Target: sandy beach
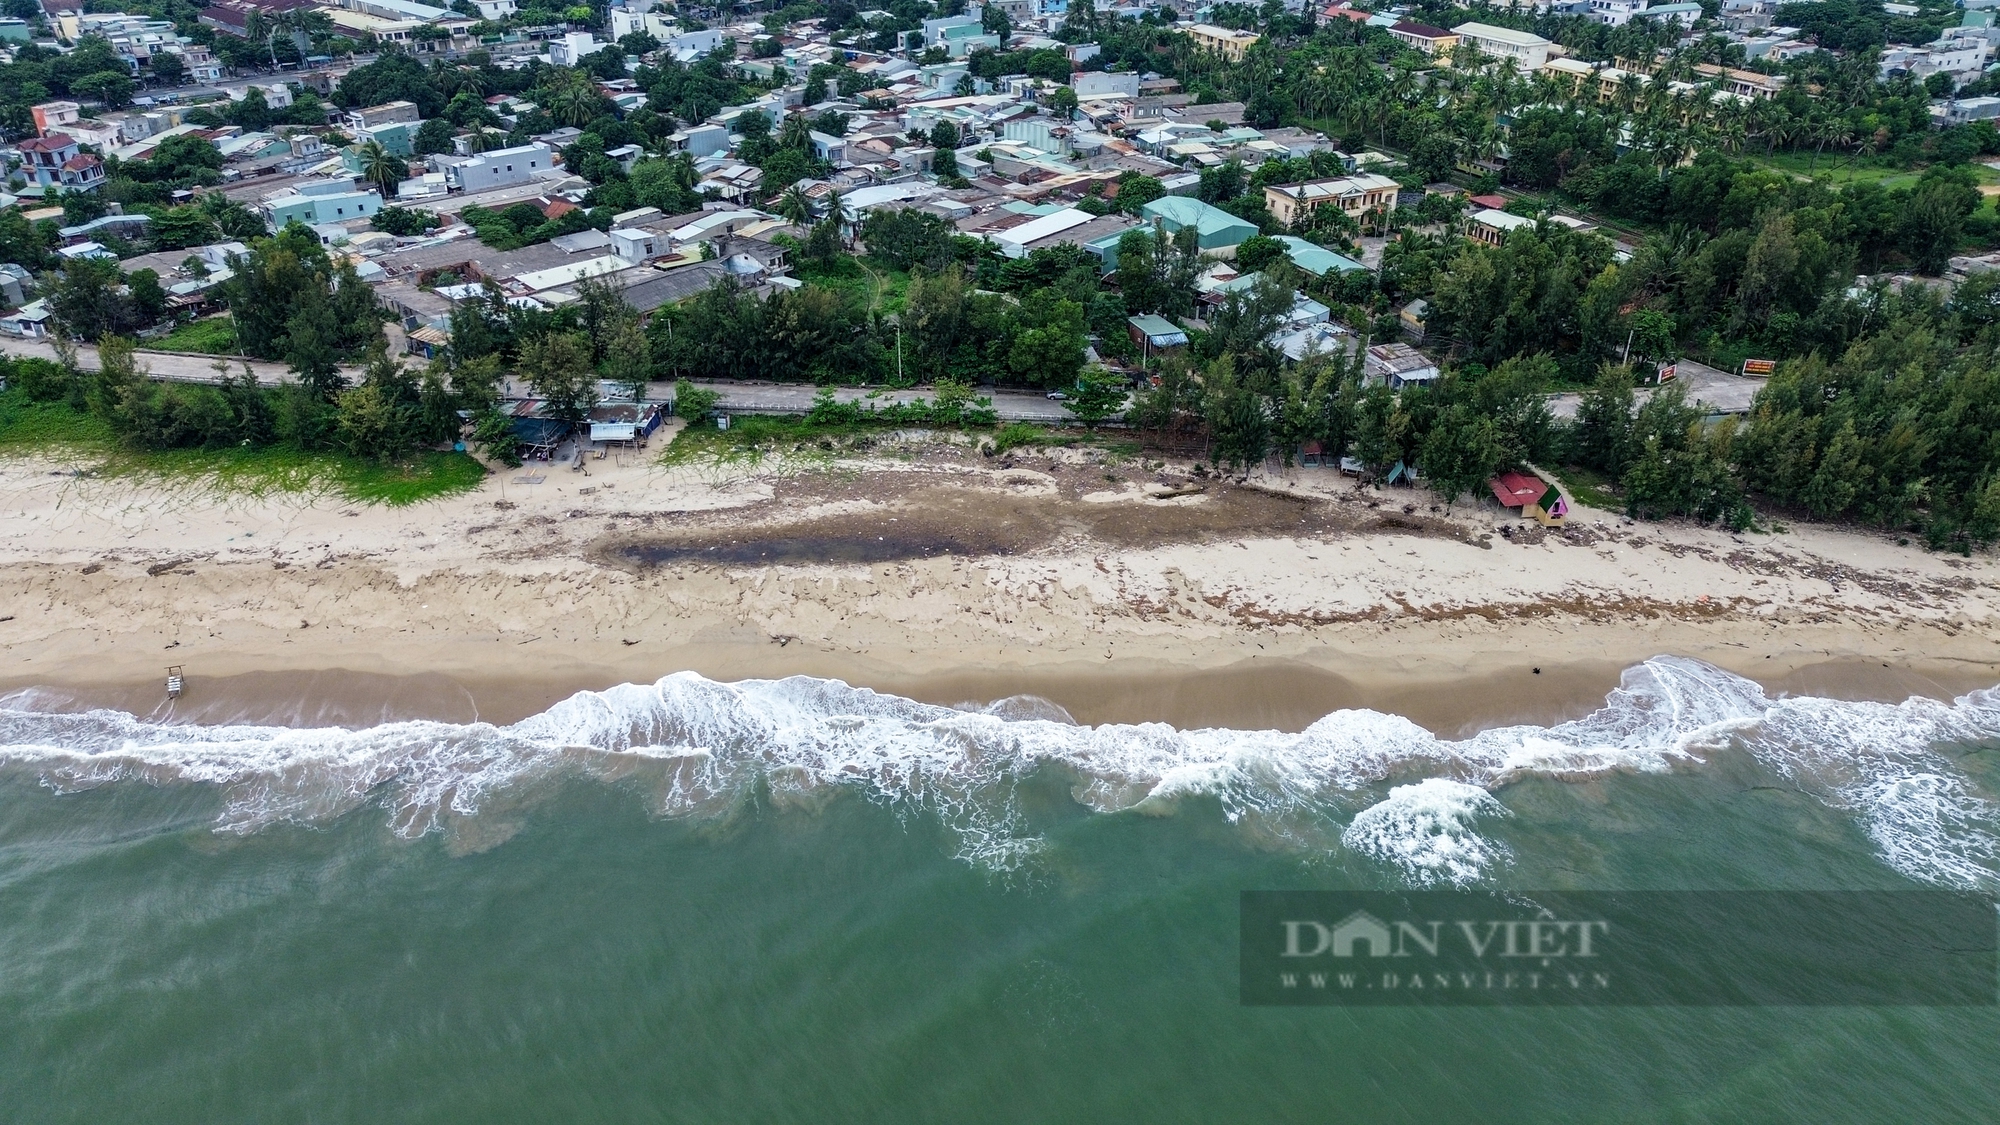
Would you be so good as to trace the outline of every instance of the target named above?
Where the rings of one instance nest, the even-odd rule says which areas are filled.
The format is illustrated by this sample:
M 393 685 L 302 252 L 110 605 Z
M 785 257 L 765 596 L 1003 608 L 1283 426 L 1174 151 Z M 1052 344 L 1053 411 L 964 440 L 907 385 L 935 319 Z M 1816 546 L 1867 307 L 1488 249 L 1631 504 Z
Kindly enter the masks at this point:
M 1566 529 L 1546 530 L 1464 501 L 1448 514 L 1422 492 L 1365 489 L 1322 468 L 1224 482 L 1159 462 L 1106 462 L 1092 449 L 1021 450 L 1001 459 L 944 440 L 911 435 L 861 452 L 782 452 L 757 465 L 659 466 L 655 449 L 590 462 L 588 475 L 545 465 L 496 472 L 473 494 L 404 509 L 358 506 L 327 495 L 194 493 L 40 457 L 0 460 L 0 689 L 44 688 L 50 705 L 108 704 L 145 714 L 159 706 L 165 665 L 184 665 L 191 684 L 177 716 L 355 723 L 403 713 L 511 721 L 575 691 L 692 669 L 719 680 L 810 673 L 946 704 L 1031 693 L 1054 701 L 1080 719 L 1295 728 L 1343 705 L 1397 711 L 1442 731 L 1583 712 L 1602 699 L 1623 668 L 1661 652 L 1697 657 L 1784 691 L 1886 700 L 2000 684 L 1999 573 L 1991 556 L 1941 556 L 1881 535 L 1797 525 L 1766 535 L 1643 523 L 1583 508 Z M 262 716 L 251 701 L 283 696 L 293 713 Z

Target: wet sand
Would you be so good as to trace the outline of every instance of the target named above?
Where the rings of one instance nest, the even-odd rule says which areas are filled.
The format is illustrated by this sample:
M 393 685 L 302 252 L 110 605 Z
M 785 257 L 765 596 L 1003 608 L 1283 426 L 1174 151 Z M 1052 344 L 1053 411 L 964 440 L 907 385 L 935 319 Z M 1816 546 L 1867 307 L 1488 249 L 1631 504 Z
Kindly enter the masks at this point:
M 1012 713 L 1070 717 L 1082 724 L 1162 722 L 1183 729 L 1210 727 L 1298 731 L 1337 709 L 1367 709 L 1404 716 L 1443 737 L 1464 737 L 1483 729 L 1518 724 L 1547 725 L 1581 717 L 1598 708 L 1629 665 L 1597 661 L 1501 668 L 1451 679 L 1359 680 L 1290 660 L 1248 660 L 1216 669 L 1087 667 L 1058 671 L 844 677 L 855 685 L 939 705 L 970 708 L 1020 698 Z M 397 675 L 328 669 L 191 677 L 183 699 L 169 703 L 158 680 L 15 684 L 0 687 L 0 702 L 9 707 L 57 712 L 109 707 L 157 721 L 354 728 L 408 719 L 506 724 L 525 718 L 579 691 L 599 690 L 630 681 L 589 676 L 469 679 L 437 673 Z M 1945 700 L 2000 683 L 2000 675 L 1960 666 L 1886 668 L 1878 661 L 1843 660 L 1815 663 L 1757 679 L 1772 697 L 1794 695 L 1889 702 L 1920 696 Z

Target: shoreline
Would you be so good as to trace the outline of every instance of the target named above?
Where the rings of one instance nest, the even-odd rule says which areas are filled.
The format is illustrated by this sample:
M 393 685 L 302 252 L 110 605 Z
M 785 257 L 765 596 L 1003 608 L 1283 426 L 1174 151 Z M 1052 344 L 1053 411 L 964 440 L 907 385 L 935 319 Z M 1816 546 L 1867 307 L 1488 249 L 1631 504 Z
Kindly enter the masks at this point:
M 1913 651 L 1752 653 L 1690 631 L 1678 646 L 1619 642 L 1631 628 L 1619 623 L 1594 636 L 1571 629 L 1542 639 L 1564 642 L 1561 657 L 1543 661 L 1499 649 L 1468 650 L 1459 638 L 1394 629 L 1365 650 L 1382 670 L 1355 674 L 1356 648 L 1288 646 L 1224 663 L 1146 658 L 1025 662 L 1002 655 L 953 667 L 936 652 L 893 662 L 766 645 L 702 646 L 648 655 L 591 644 L 548 664 L 509 656 L 504 643 L 418 642 L 364 655 L 350 645 L 331 663 L 321 653 L 283 644 L 99 657 L 52 667 L 42 675 L 0 677 L 0 696 L 41 711 L 106 707 L 161 721 L 355 727 L 406 719 L 507 724 L 529 717 L 572 695 L 689 671 L 720 682 L 812 675 L 930 704 L 975 707 L 1022 696 L 1051 702 L 1082 724 L 1163 722 L 1180 729 L 1212 727 L 1298 731 L 1335 710 L 1366 709 L 1405 717 L 1442 737 L 1465 737 L 1481 729 L 1519 724 L 1549 725 L 1581 717 L 1600 707 L 1626 670 L 1656 656 L 1689 656 L 1758 682 L 1773 699 L 1789 695 L 1893 703 L 1918 695 L 1945 701 L 2000 684 L 2000 662 L 1918 656 Z M 187 693 L 169 706 L 162 683 L 168 661 L 188 668 Z

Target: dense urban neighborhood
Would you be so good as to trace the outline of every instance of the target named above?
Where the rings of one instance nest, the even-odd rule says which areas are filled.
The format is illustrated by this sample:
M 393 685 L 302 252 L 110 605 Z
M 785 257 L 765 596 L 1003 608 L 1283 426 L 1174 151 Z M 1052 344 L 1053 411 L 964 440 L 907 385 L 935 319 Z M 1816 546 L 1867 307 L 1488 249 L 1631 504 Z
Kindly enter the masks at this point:
M 1476 498 L 1542 479 L 1633 515 L 1752 526 L 1763 513 L 1858 522 L 1962 549 L 2000 537 L 2000 82 L 1992 72 L 2000 3 L 1574 0 L 1467 8 L 1446 4 L 1093 5 L 1091 0 L 680 5 L 642 0 L 553 8 L 507 0 L 255 0 L 7 3 L 0 24 L 0 115 L 8 177 L 0 208 L 0 332 L 11 338 L 4 424 L 23 433 L 65 409 L 137 449 L 272 447 L 396 463 L 453 449 L 508 463 L 641 439 L 669 413 L 725 430 L 732 411 L 792 412 L 801 427 L 1004 425 L 995 396 L 1044 401 L 1047 422 L 1107 426 L 1224 471 L 1282 461 Z M 755 381 L 822 388 L 763 409 L 730 388 Z M 161 354 L 214 356 L 204 372 L 168 378 Z M 246 360 L 284 365 L 276 386 Z

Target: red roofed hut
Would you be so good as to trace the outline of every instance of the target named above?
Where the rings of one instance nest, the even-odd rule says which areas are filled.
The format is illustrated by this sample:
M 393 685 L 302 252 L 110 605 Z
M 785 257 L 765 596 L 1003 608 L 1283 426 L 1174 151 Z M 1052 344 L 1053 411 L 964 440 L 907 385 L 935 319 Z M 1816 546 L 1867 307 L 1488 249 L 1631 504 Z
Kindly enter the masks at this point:
M 1523 517 L 1551 526 L 1560 524 L 1567 514 L 1567 503 L 1559 491 L 1537 476 L 1510 471 L 1489 479 L 1489 486 L 1499 503 L 1506 508 L 1519 510 Z

